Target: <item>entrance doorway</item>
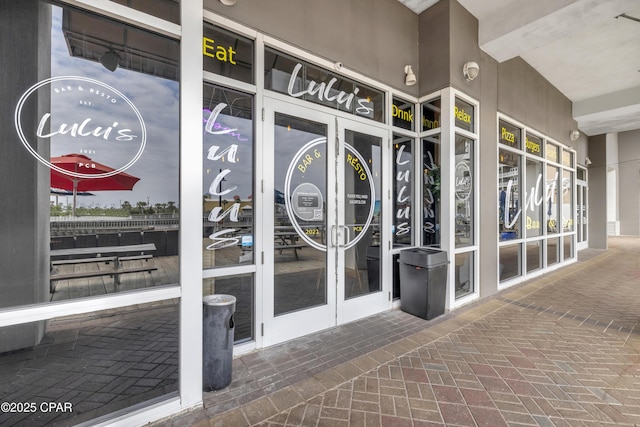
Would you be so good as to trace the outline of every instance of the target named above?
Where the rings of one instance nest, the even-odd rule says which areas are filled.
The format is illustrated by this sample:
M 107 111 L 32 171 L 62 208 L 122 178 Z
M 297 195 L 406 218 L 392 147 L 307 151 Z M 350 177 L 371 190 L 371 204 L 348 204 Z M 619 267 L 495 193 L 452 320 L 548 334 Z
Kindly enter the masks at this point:
M 263 344 L 267 346 L 367 316 L 390 308 L 389 291 L 381 279 L 381 262 L 387 254 L 381 243 L 383 149 L 386 145 L 387 131 L 370 124 L 320 112 L 297 105 L 267 98 L 265 102 L 264 153 L 264 189 L 273 188 L 273 204 L 269 203 L 272 194 L 265 194 L 264 237 L 264 317 Z

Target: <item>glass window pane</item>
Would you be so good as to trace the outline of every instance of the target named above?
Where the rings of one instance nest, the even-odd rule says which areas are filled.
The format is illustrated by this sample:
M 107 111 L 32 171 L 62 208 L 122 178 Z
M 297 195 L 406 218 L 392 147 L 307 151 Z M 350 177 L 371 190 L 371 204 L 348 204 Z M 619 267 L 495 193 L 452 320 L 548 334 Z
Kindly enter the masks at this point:
M 254 59 L 253 41 L 247 38 L 238 35 L 209 23 L 205 22 L 203 29 L 203 70 L 249 83 L 253 83 L 254 79 L 253 67 Z
M 409 130 L 415 130 L 414 120 L 415 104 L 408 101 L 403 100 L 399 98 L 394 97 L 392 107 L 392 122 L 393 126 Z
M 454 108 L 454 118 L 455 126 L 462 129 L 472 132 L 475 132 L 474 106 L 456 97 Z
M 563 149 L 562 152 L 562 164 L 565 166 L 569 167 L 573 167 L 574 166 L 573 161 L 574 157 L 573 152 L 569 151 L 570 150 Z
M 254 331 L 255 299 L 254 274 L 244 274 L 240 275 L 204 279 L 203 284 L 203 296 L 218 294 L 233 295 L 236 299 L 236 303 L 235 312 L 233 316 L 234 324 L 234 343 L 239 343 L 255 339 Z
M 203 155 L 203 268 L 228 266 L 254 262 L 253 250 L 254 225 L 253 210 L 253 172 L 254 168 L 253 125 L 253 97 L 248 95 L 205 83 L 203 106 L 203 132 L 204 136 Z
M 349 112 L 360 117 L 365 117 L 380 122 L 384 122 L 384 103 L 385 97 L 383 92 L 346 78 L 269 48 L 265 48 L 265 88 L 329 107 Z
M 522 237 L 522 214 L 521 216 L 522 207 L 520 197 L 520 169 L 521 155 L 500 148 L 499 153 L 498 175 L 499 177 L 499 226 L 500 241 L 509 240 Z
M 559 246 L 560 242 L 560 238 L 548 238 L 547 241 L 547 266 L 550 266 L 559 262 L 560 250 Z
M 574 231 L 574 227 L 573 212 L 575 211 L 574 207 L 573 192 L 573 176 L 574 176 L 573 172 L 567 170 L 563 170 L 562 175 L 562 232 Z
M 546 170 L 546 215 L 547 233 L 558 233 L 559 231 L 559 173 L 559 168 L 553 166 L 547 165 Z
M 530 272 L 542 268 L 542 241 L 538 240 L 539 241 L 533 241 L 527 242 L 526 246 L 526 250 L 527 272 Z
M 393 210 L 394 214 L 392 231 L 394 247 L 401 246 L 411 245 L 412 241 L 411 224 L 412 226 L 413 175 L 413 139 L 404 136 L 394 135 L 394 155 L 393 174 L 395 181 L 393 192 Z
M 5 279 L 0 287 L 0 307 L 65 300 L 178 283 L 179 167 L 179 43 L 175 40 L 87 12 L 42 2 L 4 2 L 3 12 L 30 22 L 17 19 L 11 22 L 24 54 L 12 58 L 12 67 L 4 72 L 3 99 L 15 99 L 0 109 L 0 134 L 7 143 L 0 164 L 0 168 L 19 183 L 15 190 L 22 196 L 12 199 L 12 209 L 0 214 L 3 229 L 1 270 Z
M 475 223 L 474 200 L 475 185 L 474 178 L 475 174 L 474 169 L 474 159 L 475 153 L 473 140 L 457 135 L 456 134 L 455 153 L 455 201 L 456 205 L 455 216 L 455 234 L 456 248 L 469 246 L 474 244 L 473 240 Z
M 500 120 L 499 123 L 500 132 L 499 141 L 501 144 L 509 146 L 514 148 L 521 149 L 521 136 L 522 132 L 521 129 L 507 122 Z
M 180 0 L 157 0 L 150 2 L 147 0 L 111 0 L 115 2 L 157 17 L 176 24 L 180 24 Z
M 422 139 L 422 168 L 423 172 L 422 187 L 422 205 L 423 214 L 422 237 L 422 245 L 427 246 L 440 246 L 440 240 L 441 197 L 441 176 L 440 159 L 441 154 L 440 135 L 435 135 L 430 137 Z
M 574 241 L 573 236 L 569 235 L 571 236 L 565 236 L 563 239 L 563 260 L 566 261 L 572 259 L 574 256 Z
M 527 153 L 535 155 L 542 158 L 542 150 L 543 142 L 542 138 L 536 136 L 529 133 L 527 133 L 525 143 Z
M 6 412 L 0 413 L 0 425 L 74 425 L 172 393 L 178 393 L 179 307 L 174 300 L 78 315 L 62 317 L 36 322 L 0 328 L 0 375 L 3 387 L 2 402 L 33 403 L 32 411 Z M 48 402 L 63 405 L 49 410 Z
M 545 152 L 545 158 L 550 161 L 554 162 L 558 162 L 559 160 L 559 147 L 549 142 L 546 143 Z
M 542 163 L 528 158 L 526 162 L 526 173 L 525 177 L 526 189 L 525 194 L 524 207 L 526 214 L 526 236 L 529 237 L 541 236 L 543 232 L 543 213 L 544 199 L 543 170 Z
M 519 244 L 512 244 L 514 245 L 501 246 L 499 250 L 500 257 L 499 262 L 499 268 L 500 282 L 522 275 L 521 268 L 521 250 L 522 246 Z
M 426 131 L 434 129 L 440 128 L 441 114 L 441 98 L 436 98 L 438 99 L 431 100 L 422 104 L 422 131 Z
M 473 252 L 458 254 L 455 255 L 455 298 L 459 298 L 474 292 L 473 263 Z

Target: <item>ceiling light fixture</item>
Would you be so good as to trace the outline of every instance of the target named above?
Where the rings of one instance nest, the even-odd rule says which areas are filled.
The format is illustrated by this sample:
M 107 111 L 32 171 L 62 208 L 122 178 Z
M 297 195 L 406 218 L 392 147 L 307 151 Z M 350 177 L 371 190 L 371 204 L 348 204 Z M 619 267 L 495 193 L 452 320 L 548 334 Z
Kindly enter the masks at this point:
M 237 2 L 237 0 L 219 0 L 223 5 L 230 6 L 234 6 Z
M 412 66 L 410 65 L 406 65 L 404 69 L 406 75 L 405 79 L 405 83 L 407 86 L 411 86 L 416 84 L 417 80 L 416 76 L 412 70 Z
M 99 61 L 108 71 L 114 72 L 118 67 L 120 59 L 118 53 L 110 49 L 99 57 Z
M 571 141 L 576 141 L 580 136 L 580 132 L 577 130 L 571 130 L 569 136 Z
M 475 62 L 468 62 L 464 64 L 463 69 L 463 74 L 466 80 L 467 81 L 471 81 L 475 79 L 479 73 L 479 65 Z

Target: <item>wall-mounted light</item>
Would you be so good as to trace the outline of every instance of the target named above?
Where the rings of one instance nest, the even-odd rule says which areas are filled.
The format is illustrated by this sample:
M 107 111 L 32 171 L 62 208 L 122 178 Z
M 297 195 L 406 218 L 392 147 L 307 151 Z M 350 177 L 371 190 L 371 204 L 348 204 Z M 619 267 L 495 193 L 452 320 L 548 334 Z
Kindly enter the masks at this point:
M 219 0 L 223 5 L 230 6 L 234 6 L 236 4 L 237 0 Z
M 586 156 L 585 159 L 585 165 L 589 166 L 590 164 L 591 166 L 592 162 L 588 156 Z
M 475 62 L 468 62 L 464 64 L 463 69 L 463 74 L 465 78 L 467 81 L 471 81 L 475 79 L 479 73 L 479 65 Z
M 118 67 L 120 59 L 118 53 L 110 49 L 100 56 L 99 61 L 105 68 L 112 72 L 114 72 Z
M 580 136 L 580 132 L 577 130 L 574 130 L 570 131 L 570 140 L 572 141 L 576 141 Z
M 406 75 L 405 79 L 405 83 L 407 86 L 411 86 L 417 83 L 417 79 L 412 69 L 412 65 L 406 65 L 404 69 Z

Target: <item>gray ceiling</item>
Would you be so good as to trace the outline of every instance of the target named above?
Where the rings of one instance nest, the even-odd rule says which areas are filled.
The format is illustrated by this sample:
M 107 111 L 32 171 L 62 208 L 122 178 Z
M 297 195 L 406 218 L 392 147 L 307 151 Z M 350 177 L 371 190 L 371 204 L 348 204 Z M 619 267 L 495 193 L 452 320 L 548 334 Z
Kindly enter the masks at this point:
M 588 135 L 592 135 L 640 129 L 640 21 L 640 0 L 456 0 L 479 20 L 479 43 L 482 50 L 500 62 L 519 56 L 534 68 L 573 102 L 573 115 L 581 131 Z M 398 0 L 418 14 L 429 8 L 440 0 Z

